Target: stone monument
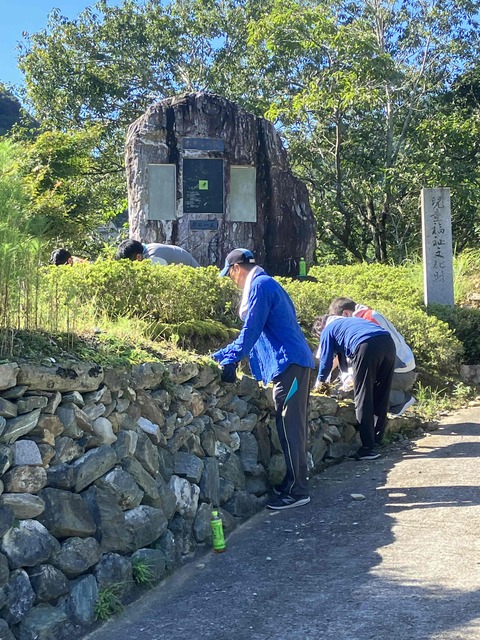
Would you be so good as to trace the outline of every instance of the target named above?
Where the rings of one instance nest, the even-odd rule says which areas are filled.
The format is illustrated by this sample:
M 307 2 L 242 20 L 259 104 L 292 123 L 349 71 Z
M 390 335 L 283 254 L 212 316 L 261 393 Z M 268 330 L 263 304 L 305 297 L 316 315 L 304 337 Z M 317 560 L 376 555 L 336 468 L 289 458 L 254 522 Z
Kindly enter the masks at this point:
M 421 194 L 422 230 L 424 272 L 424 301 L 426 305 L 431 304 L 454 305 L 453 268 L 453 259 L 451 221 L 450 192 L 449 188 L 423 188 Z
M 156 242 L 179 245 L 189 251 L 201 265 L 222 265 L 225 256 L 233 247 L 244 247 L 253 250 L 259 262 L 273 275 L 296 275 L 302 256 L 310 266 L 314 260 L 316 226 L 305 185 L 292 174 L 279 134 L 269 121 L 246 112 L 237 105 L 219 96 L 203 93 L 195 93 L 167 99 L 153 105 L 129 127 L 126 146 L 126 158 L 130 236 L 143 242 Z

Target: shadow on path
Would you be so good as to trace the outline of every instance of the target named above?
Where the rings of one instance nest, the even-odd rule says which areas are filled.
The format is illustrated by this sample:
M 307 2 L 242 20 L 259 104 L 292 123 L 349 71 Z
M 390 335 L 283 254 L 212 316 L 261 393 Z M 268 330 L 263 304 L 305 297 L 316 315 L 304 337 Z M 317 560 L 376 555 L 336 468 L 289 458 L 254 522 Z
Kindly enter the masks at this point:
M 227 553 L 218 556 L 210 553 L 190 563 L 90 636 L 88 640 L 124 640 L 135 638 L 146 640 L 368 640 L 480 640 L 480 543 L 476 538 L 480 527 L 480 427 L 473 422 L 478 412 L 464 425 L 445 425 L 442 431 L 418 441 L 412 450 L 393 446 L 386 449 L 383 459 L 367 463 L 349 461 L 329 469 L 312 480 L 312 502 L 305 507 L 279 513 L 261 512 L 229 536 Z M 364 494 L 365 500 L 353 501 L 351 493 Z

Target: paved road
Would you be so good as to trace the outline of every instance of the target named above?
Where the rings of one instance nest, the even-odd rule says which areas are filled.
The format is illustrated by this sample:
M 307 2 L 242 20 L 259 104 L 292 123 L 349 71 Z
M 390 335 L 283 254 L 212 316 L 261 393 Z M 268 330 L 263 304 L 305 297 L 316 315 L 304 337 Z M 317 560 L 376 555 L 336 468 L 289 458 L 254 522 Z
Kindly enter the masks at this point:
M 479 408 L 465 410 L 443 421 L 440 430 L 405 446 L 389 446 L 381 459 L 369 463 L 350 461 L 331 468 L 313 480 L 311 505 L 275 514 L 263 511 L 231 535 L 225 555 L 208 554 L 184 567 L 157 589 L 147 592 L 143 600 L 127 607 L 124 613 L 87 637 L 91 640 L 371 640 L 480 640 L 480 412 Z M 362 493 L 366 500 L 353 501 L 351 493 Z

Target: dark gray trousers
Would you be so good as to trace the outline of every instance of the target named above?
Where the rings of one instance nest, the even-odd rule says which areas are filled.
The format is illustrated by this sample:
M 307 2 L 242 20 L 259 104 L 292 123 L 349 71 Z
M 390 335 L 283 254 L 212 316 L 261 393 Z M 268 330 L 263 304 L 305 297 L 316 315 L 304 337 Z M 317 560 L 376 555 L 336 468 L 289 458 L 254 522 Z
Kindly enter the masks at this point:
M 352 358 L 356 415 L 359 426 L 360 435 L 362 446 L 368 449 L 372 449 L 376 443 L 380 444 L 384 434 L 391 386 L 395 363 L 395 345 L 389 333 L 372 337 L 359 345 Z
M 307 411 L 310 387 L 311 369 L 292 364 L 281 374 L 274 379 L 273 396 L 276 413 L 276 425 L 279 438 L 285 458 L 287 472 L 284 480 L 281 485 L 282 491 L 296 497 L 308 495 L 307 462 Z
M 407 372 L 394 372 L 392 380 L 389 402 L 389 408 L 391 409 L 399 405 L 403 405 L 411 396 L 410 390 L 411 391 L 418 375 L 415 369 Z

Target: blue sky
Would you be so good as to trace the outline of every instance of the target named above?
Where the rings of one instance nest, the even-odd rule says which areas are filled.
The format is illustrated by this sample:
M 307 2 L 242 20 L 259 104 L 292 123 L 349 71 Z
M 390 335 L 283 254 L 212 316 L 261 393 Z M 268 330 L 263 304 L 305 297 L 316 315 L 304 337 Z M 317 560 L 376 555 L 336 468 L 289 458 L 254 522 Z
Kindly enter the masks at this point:
M 89 2 L 85 0 L 0 0 L 0 82 L 18 84 L 23 83 L 23 77 L 17 66 L 17 58 L 18 52 L 16 48 L 18 42 L 22 40 L 22 32 L 34 33 L 46 27 L 47 17 L 53 8 L 58 8 L 67 18 L 74 18 L 85 8 L 94 4 L 95 0 Z M 120 0 L 110 0 L 109 4 L 120 4 Z

